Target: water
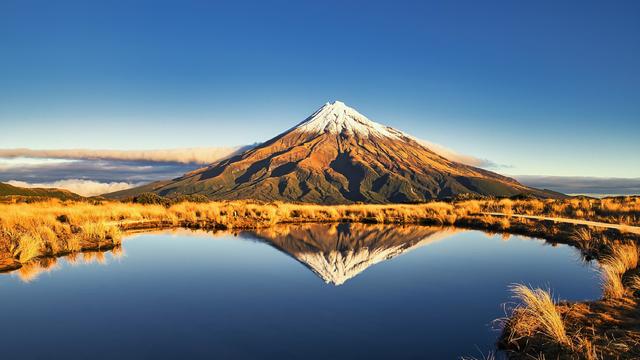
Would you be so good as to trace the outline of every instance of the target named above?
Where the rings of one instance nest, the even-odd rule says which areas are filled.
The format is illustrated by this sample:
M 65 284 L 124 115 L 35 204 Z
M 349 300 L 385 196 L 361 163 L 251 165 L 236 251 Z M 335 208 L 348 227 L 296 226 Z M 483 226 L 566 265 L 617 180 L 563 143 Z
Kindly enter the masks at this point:
M 209 234 L 184 231 L 135 235 L 124 241 L 123 254 L 92 254 L 74 259 L 62 258 L 46 270 L 33 268 L 0 276 L 0 346 L 4 358 L 38 359 L 42 358 L 91 359 L 229 358 L 322 359 L 387 358 L 454 359 L 464 355 L 480 356 L 492 350 L 498 333 L 491 321 L 504 315 L 503 305 L 511 300 L 508 285 L 517 282 L 552 288 L 556 297 L 571 300 L 596 299 L 600 294 L 594 266 L 582 263 L 577 250 L 564 245 L 552 246 L 543 241 L 516 236 L 487 235 L 477 231 L 458 231 L 429 228 L 340 224 L 284 227 L 237 234 Z

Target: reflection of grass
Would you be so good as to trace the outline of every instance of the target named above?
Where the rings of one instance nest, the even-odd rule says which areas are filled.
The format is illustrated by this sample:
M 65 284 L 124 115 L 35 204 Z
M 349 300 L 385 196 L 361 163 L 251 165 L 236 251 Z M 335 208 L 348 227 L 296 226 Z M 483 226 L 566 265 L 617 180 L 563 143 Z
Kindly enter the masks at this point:
M 35 265 L 52 256 L 69 254 L 69 261 L 101 261 L 101 255 L 76 255 L 82 250 L 119 248 L 122 232 L 129 230 L 174 226 L 197 228 L 246 228 L 267 227 L 277 223 L 328 222 L 356 222 L 428 224 L 445 225 L 540 237 L 556 242 L 569 243 L 581 249 L 586 258 L 599 260 L 601 264 L 605 300 L 590 305 L 614 304 L 610 308 L 623 309 L 616 301 L 632 302 L 627 308 L 637 311 L 637 306 L 628 289 L 640 290 L 640 279 L 638 275 L 638 248 L 636 244 L 640 236 L 616 230 L 514 217 L 501 217 L 480 214 L 492 212 L 576 218 L 632 225 L 640 225 L 640 197 L 610 199 L 524 200 L 471 200 L 455 202 L 434 202 L 422 204 L 354 205 L 327 206 L 306 204 L 264 203 L 245 201 L 144 204 L 117 202 L 63 202 L 56 200 L 31 203 L 0 204 L 0 270 L 22 268 L 25 280 L 37 275 Z M 591 337 L 583 336 L 569 323 L 563 323 L 550 296 L 541 290 L 521 287 L 514 289 L 525 305 L 514 313 L 514 325 L 518 335 L 511 338 L 516 343 L 535 343 L 535 336 L 553 339 L 554 344 L 577 351 L 585 357 L 604 347 L 618 355 L 622 352 L 604 342 L 616 335 L 609 335 L 610 327 L 588 323 L 595 310 L 584 311 L 589 314 L 575 321 L 593 329 Z M 547 352 L 543 345 L 533 350 Z M 610 317 L 600 323 L 606 324 L 612 321 Z M 608 313 L 597 315 L 607 317 Z
M 17 264 L 25 264 L 33 259 L 75 252 L 85 249 L 96 249 L 104 247 L 112 247 L 120 242 L 121 235 L 119 226 L 109 220 L 110 212 L 119 206 L 108 206 L 100 208 L 87 203 L 64 203 L 52 200 L 47 202 L 27 204 L 0 204 L 0 264 L 8 265 L 9 269 Z
M 605 236 L 587 228 L 572 227 L 575 231 L 567 236 L 568 229 L 527 219 L 498 217 L 478 214 L 493 211 L 518 214 L 575 215 L 577 207 L 581 207 L 584 215 L 628 214 L 627 220 L 632 223 L 636 221 L 634 210 L 640 206 L 636 198 L 628 198 L 627 202 L 617 199 L 593 200 L 580 199 L 562 200 L 469 200 L 452 203 L 442 202 L 432 202 L 423 204 L 351 205 L 329 206 L 307 204 L 265 203 L 246 201 L 212 202 L 182 202 L 162 205 L 115 202 L 92 203 L 88 202 L 62 202 L 55 200 L 32 203 L 0 204 L 0 269 L 5 262 L 3 258 L 23 263 L 35 258 L 115 245 L 120 241 L 122 229 L 167 226 L 180 226 L 214 228 L 244 228 L 265 227 L 276 223 L 299 222 L 335 222 L 340 221 L 390 223 L 419 223 L 462 226 L 502 232 L 506 231 L 573 242 L 586 252 L 595 253 L 604 242 Z
M 50 272 L 59 267 L 57 258 L 50 257 L 46 257 L 31 261 L 26 263 L 15 272 L 22 282 L 30 282 L 38 278 L 39 275 L 46 272 Z M 68 263 L 72 265 L 97 263 L 98 264 L 105 264 L 106 262 L 105 251 L 86 251 L 84 252 L 78 252 L 70 253 L 66 258 Z M 113 258 L 116 258 L 122 256 L 122 246 L 117 246 L 109 250 Z
M 604 299 L 586 305 L 579 303 L 558 305 L 554 303 L 549 293 L 540 289 L 531 289 L 521 285 L 514 286 L 513 290 L 516 296 L 524 305 L 513 310 L 504 330 L 502 344 L 506 348 L 519 354 L 529 355 L 542 353 L 559 358 L 599 359 L 603 353 L 610 354 L 612 358 L 618 358 L 623 354 L 637 351 L 639 345 L 636 339 L 640 337 L 640 327 L 637 322 L 638 303 L 630 290 L 640 290 L 640 277 L 638 269 L 640 255 L 636 239 L 611 241 L 607 238 L 599 239 L 591 233 L 574 231 L 572 238 L 580 244 L 584 242 L 600 242 L 600 252 L 595 254 L 599 260 L 603 294 Z M 539 337 L 553 340 L 558 346 L 552 348 Z M 573 314 L 569 320 L 563 318 L 560 314 L 559 307 L 566 313 Z

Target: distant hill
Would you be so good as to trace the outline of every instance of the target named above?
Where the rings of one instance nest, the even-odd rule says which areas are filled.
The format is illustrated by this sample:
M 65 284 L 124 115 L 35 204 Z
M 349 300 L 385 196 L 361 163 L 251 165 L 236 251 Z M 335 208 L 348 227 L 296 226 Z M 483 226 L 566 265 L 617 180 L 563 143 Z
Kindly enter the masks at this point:
M 176 179 L 153 183 L 140 187 L 105 195 L 106 197 L 119 198 L 134 196 L 142 192 L 152 192 L 169 197 L 191 194 L 203 194 L 214 200 L 237 199 L 276 200 L 327 204 L 370 203 L 408 203 L 447 198 L 462 194 L 508 197 L 513 196 L 562 197 L 562 194 L 528 187 L 511 178 L 444 158 L 410 135 L 372 121 L 343 103 L 337 101 L 326 104 L 297 126 L 262 144 L 235 156 L 189 173 Z
M 78 200 L 85 198 L 68 190 L 53 188 L 27 188 L 19 187 L 3 183 L 0 183 L 0 197 L 7 197 L 14 196 L 27 197 L 50 198 L 56 198 L 62 200 Z

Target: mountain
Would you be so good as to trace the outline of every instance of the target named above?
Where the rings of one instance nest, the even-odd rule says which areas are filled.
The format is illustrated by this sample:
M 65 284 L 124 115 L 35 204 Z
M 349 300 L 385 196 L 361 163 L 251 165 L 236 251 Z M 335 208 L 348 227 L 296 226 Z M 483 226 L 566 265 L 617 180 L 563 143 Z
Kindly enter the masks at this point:
M 2 183 L 0 183 L 0 197 L 8 197 L 12 196 L 27 197 L 50 198 L 56 198 L 62 200 L 79 200 L 85 198 L 68 190 L 53 188 L 24 188 Z
M 169 197 L 185 194 L 203 194 L 214 200 L 231 199 L 252 199 L 268 201 L 275 200 L 331 204 L 362 203 L 420 202 L 432 199 L 445 198 L 464 193 L 499 196 L 526 194 L 542 197 L 552 197 L 552 193 L 527 187 L 511 178 L 444 158 L 413 137 L 400 131 L 372 121 L 344 103 L 337 101 L 326 104 L 298 125 L 276 137 L 238 155 L 186 174 L 181 177 L 107 195 L 114 198 L 122 198 L 150 191 Z
M 435 242 L 453 234 L 459 230 L 420 226 L 411 226 L 395 227 L 349 223 L 338 224 L 308 224 L 291 226 L 281 225 L 269 228 L 246 231 L 250 236 L 266 242 L 292 257 L 311 270 L 328 284 L 339 285 L 356 276 L 371 266 L 427 244 Z

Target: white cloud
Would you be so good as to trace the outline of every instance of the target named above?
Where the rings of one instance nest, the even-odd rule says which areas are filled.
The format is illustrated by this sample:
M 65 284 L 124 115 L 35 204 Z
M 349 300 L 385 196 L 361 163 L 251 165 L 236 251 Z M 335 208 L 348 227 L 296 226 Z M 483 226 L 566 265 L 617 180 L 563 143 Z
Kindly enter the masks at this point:
M 171 162 L 187 164 L 190 163 L 209 164 L 231 156 L 244 147 L 200 147 L 198 148 L 185 148 L 158 150 L 101 150 L 79 149 L 45 150 L 35 150 L 23 148 L 17 149 L 0 149 L 0 158 L 9 158 L 14 159 L 13 164 L 22 159 L 98 159 L 133 161 Z M 29 160 L 32 164 L 34 160 Z
M 497 164 L 489 160 L 480 158 L 465 154 L 461 154 L 453 150 L 439 144 L 434 143 L 420 139 L 416 140 L 439 155 L 449 160 L 472 166 L 484 168 L 493 168 L 504 167 Z
M 5 182 L 14 186 L 29 188 L 58 188 L 65 189 L 83 196 L 94 196 L 116 191 L 124 190 L 138 185 L 140 184 L 132 184 L 124 182 L 113 182 L 105 183 L 91 180 L 77 179 L 68 179 L 45 183 L 32 183 L 21 181 L 12 180 Z
M 599 196 L 612 195 L 627 195 L 640 194 L 640 178 L 611 178 L 591 177 L 569 176 L 548 176 L 526 175 L 515 175 L 514 177 L 523 184 L 538 188 L 544 188 L 553 190 L 568 194 L 576 195 L 579 194 L 592 196 L 595 195 Z
M 33 167 L 54 166 L 76 162 L 78 160 L 66 159 L 60 159 L 38 158 L 14 157 L 8 158 L 4 158 L 0 157 L 0 170 L 24 167 Z
M 210 164 L 229 157 L 243 150 L 250 148 L 250 146 L 236 146 L 234 147 L 212 147 L 182 148 L 158 150 L 100 150 L 80 149 L 36 150 L 23 148 L 15 149 L 0 149 L 0 168 L 7 167 L 42 165 L 57 165 L 62 162 L 73 161 L 72 159 L 97 159 L 133 161 L 170 162 L 186 164 L 194 163 L 199 164 Z M 421 139 L 415 139 L 444 158 L 471 166 L 492 168 L 501 167 L 489 160 L 459 153 L 442 145 Z

